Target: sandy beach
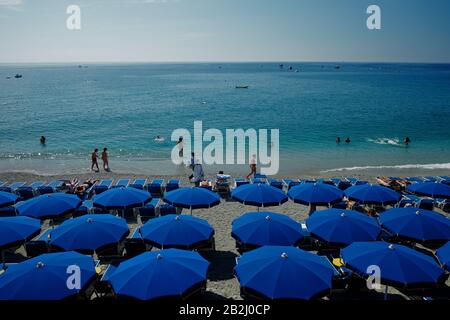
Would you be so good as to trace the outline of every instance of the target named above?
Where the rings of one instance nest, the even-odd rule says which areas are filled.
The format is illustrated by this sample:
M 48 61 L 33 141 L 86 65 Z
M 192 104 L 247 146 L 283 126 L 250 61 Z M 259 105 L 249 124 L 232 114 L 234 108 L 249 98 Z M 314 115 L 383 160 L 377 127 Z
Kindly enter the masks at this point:
M 235 247 L 235 241 L 231 236 L 231 227 L 232 221 L 247 212 L 256 211 L 254 207 L 246 206 L 232 200 L 228 201 L 223 200 L 220 205 L 210 209 L 194 210 L 194 216 L 205 219 L 211 224 L 215 231 L 216 252 L 204 253 L 204 257 L 211 263 L 208 277 L 207 292 L 202 298 L 208 300 L 221 300 L 226 299 L 241 300 L 239 284 L 233 275 L 233 269 L 235 265 L 235 260 L 239 254 Z M 39 181 L 48 181 L 56 179 L 78 179 L 82 181 L 93 178 L 98 179 L 112 178 L 114 179 L 125 178 L 134 179 L 143 177 L 138 175 L 128 174 L 114 174 L 101 172 L 88 174 L 60 176 L 40 176 L 27 173 L 0 173 L 0 180 L 5 181 L 22 181 L 26 182 Z M 287 215 L 297 221 L 304 221 L 308 216 L 308 207 L 297 204 L 290 201 L 281 206 L 269 208 L 261 209 L 263 211 L 271 211 Z M 150 181 L 157 178 L 170 179 L 180 179 L 181 186 L 185 186 L 189 185 L 187 178 L 183 176 L 151 176 L 146 178 Z M 333 295 L 331 299 L 364 299 L 365 296 L 360 294 L 353 296 L 349 293 Z M 390 299 L 400 299 L 405 298 L 397 290 L 389 288 L 389 294 L 391 295 Z M 373 293 L 368 296 L 369 299 L 384 299 L 383 293 Z M 359 178 L 374 182 L 374 177 L 362 176 L 358 176 Z M 131 230 L 137 226 L 136 221 L 128 221 Z M 24 254 L 23 247 L 17 253 Z M 214 178 L 210 176 L 206 178 Z

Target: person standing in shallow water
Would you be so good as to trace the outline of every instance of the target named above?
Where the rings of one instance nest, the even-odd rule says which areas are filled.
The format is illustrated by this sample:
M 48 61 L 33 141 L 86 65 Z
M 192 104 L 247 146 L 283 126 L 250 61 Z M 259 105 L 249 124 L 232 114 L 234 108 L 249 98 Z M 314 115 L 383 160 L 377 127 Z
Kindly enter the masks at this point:
M 91 157 L 91 170 L 94 171 L 99 172 L 99 168 L 97 158 L 98 160 L 98 150 L 97 148 L 92 152 Z M 96 170 L 94 170 L 94 167 L 96 167 Z
M 110 171 L 109 166 L 108 156 L 107 151 L 109 149 L 105 148 L 104 148 L 102 153 L 103 169 L 108 172 Z
M 45 146 L 46 142 L 46 140 L 45 136 L 41 136 L 40 139 L 40 144 L 43 146 Z

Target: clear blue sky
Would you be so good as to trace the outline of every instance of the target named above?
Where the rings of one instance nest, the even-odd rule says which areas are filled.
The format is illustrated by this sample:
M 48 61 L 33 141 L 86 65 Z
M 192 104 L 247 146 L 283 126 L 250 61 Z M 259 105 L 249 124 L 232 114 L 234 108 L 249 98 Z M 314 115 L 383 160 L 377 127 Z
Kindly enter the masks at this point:
M 0 0 L 0 62 L 116 62 L 175 61 L 380 61 L 409 62 L 450 62 L 450 1 L 444 0 L 222 0 Z M 71 4 L 80 5 L 82 12 L 82 31 L 70 31 L 66 29 L 66 7 Z M 382 10 L 382 31 L 371 31 L 366 28 L 366 10 L 369 4 L 378 4 Z

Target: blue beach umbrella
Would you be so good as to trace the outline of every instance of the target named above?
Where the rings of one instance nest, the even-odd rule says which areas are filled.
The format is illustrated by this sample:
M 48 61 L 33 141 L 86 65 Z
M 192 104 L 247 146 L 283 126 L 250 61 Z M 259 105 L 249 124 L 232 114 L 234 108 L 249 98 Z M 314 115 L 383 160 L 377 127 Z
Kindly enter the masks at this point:
M 235 269 L 235 273 L 240 283 L 242 292 L 247 295 L 272 300 L 293 299 L 308 300 L 326 295 L 330 292 L 334 270 L 330 263 L 323 257 L 292 247 L 268 246 L 263 247 L 246 253 L 238 259 Z
M 232 198 L 246 205 L 254 206 L 258 207 L 267 207 L 278 206 L 288 201 L 288 197 L 284 192 L 277 188 L 270 186 L 266 184 L 248 184 L 237 187 L 232 193 Z
M 187 215 L 169 215 L 150 220 L 146 224 L 140 228 L 141 237 L 147 242 L 158 248 L 177 248 L 190 250 L 208 242 L 212 240 L 214 233 L 214 231 L 210 224 L 205 220 Z
M 81 205 L 82 201 L 75 195 L 60 193 L 55 193 L 51 194 L 45 194 L 17 204 L 16 208 L 19 214 L 23 216 L 27 216 L 43 220 L 56 218 L 73 212 Z
M 192 210 L 195 209 L 210 208 L 220 204 L 220 197 L 213 192 L 204 188 L 194 187 L 185 187 L 169 192 L 165 194 L 163 199 L 165 202 L 174 206 L 183 208 L 190 209 L 192 215 Z
M 206 284 L 206 280 L 209 263 L 196 252 L 174 249 L 168 249 L 166 250 L 154 251 L 146 252 L 138 256 L 121 263 L 111 276 L 109 280 L 115 293 L 122 296 L 130 297 L 141 300 L 148 300 L 173 297 L 180 298 L 185 298 L 194 292 L 198 289 L 202 289 Z
M 287 216 L 281 214 L 269 212 L 250 212 L 234 220 L 232 224 L 232 237 L 241 243 L 247 246 L 259 247 L 268 245 L 277 246 L 294 246 L 302 240 L 303 236 L 301 227 L 299 223 Z
M 0 208 L 8 206 L 13 205 L 15 204 L 18 198 L 18 196 L 14 194 L 6 192 L 0 191 Z
M 306 183 L 294 187 L 289 190 L 288 195 L 290 199 L 297 203 L 305 205 L 314 205 L 319 206 L 330 205 L 334 203 L 340 202 L 344 196 L 344 192 L 334 186 L 322 183 Z
M 4 273 L 0 274 L 0 300 L 59 300 L 75 296 L 81 292 L 94 278 L 96 274 L 93 258 L 74 252 L 65 252 L 63 253 L 56 253 L 44 254 L 17 264 L 10 265 Z M 80 290 L 68 285 L 70 276 L 75 274 L 73 270 L 79 271 Z
M 140 190 L 135 188 L 125 187 L 120 187 L 116 188 L 110 189 L 100 194 L 93 197 L 93 206 L 101 208 L 108 210 L 122 210 L 139 207 L 142 207 L 152 199 L 151 195 L 146 191 Z
M 379 220 L 383 228 L 398 237 L 424 243 L 430 241 L 446 241 L 450 240 L 450 219 L 436 212 L 410 207 L 408 208 L 395 208 L 382 213 L 380 216 Z
M 115 245 L 122 241 L 129 233 L 128 225 L 124 219 L 110 215 L 95 215 L 91 214 L 68 220 L 63 223 L 51 231 L 50 236 L 50 245 L 59 249 L 66 251 L 93 252 L 112 245 Z
M 322 241 L 332 245 L 341 246 L 345 246 L 357 241 L 376 241 L 381 233 L 381 228 L 376 219 L 355 211 L 335 209 L 321 211 L 316 213 L 306 220 L 306 225 L 312 236 Z
M 413 184 L 407 187 L 407 191 L 420 195 L 426 196 L 434 198 L 446 198 L 450 199 L 450 186 L 442 183 L 428 182 L 430 183 L 419 183 Z
M 381 273 L 381 282 L 387 285 L 391 285 L 395 287 L 424 288 L 435 285 L 443 280 L 444 271 L 433 258 L 418 251 L 402 245 L 393 244 L 381 242 L 356 242 L 345 248 L 341 252 L 342 257 L 347 267 L 357 273 L 365 279 L 369 276 L 368 272 L 370 266 L 379 266 Z
M 447 243 L 436 251 L 436 255 L 438 258 L 443 267 L 450 271 L 450 242 L 447 242 Z
M 345 195 L 351 200 L 362 204 L 373 205 L 389 205 L 396 204 L 401 199 L 401 195 L 393 190 L 382 186 L 367 184 L 354 186 L 349 188 L 344 191 Z
M 13 217 L 6 217 L 0 218 L 0 250 L 15 246 L 15 245 L 24 243 L 35 236 L 40 233 L 40 221 L 32 218 L 19 216 Z

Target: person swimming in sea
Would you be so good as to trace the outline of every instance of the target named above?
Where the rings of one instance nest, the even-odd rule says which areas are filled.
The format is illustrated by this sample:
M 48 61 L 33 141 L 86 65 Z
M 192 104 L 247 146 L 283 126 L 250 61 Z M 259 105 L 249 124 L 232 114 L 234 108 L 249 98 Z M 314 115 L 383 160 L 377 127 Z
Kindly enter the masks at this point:
M 408 137 L 407 136 L 404 140 L 404 142 L 405 146 L 409 146 L 409 145 L 411 142 L 410 138 Z
M 345 141 L 348 145 L 351 141 L 349 137 L 347 137 Z
M 40 139 L 40 144 L 43 146 L 45 146 L 46 142 L 46 140 L 45 136 L 41 136 Z
M 341 143 L 341 138 L 339 137 L 336 138 L 336 143 L 339 144 Z

